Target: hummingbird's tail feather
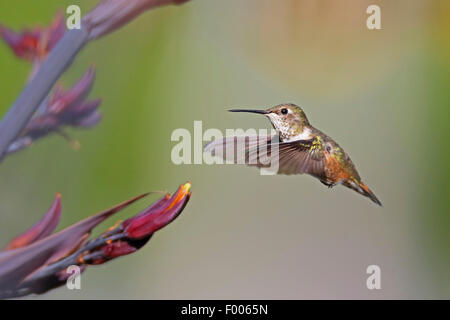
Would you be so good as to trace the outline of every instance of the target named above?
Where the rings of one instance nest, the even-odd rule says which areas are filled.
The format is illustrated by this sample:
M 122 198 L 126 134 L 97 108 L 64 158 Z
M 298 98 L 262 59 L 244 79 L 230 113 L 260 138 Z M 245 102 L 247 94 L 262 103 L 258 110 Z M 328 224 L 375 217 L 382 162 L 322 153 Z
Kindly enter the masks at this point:
M 349 180 L 347 180 L 343 182 L 343 186 L 344 185 L 349 188 L 370 199 L 375 203 L 380 206 L 382 206 L 381 202 L 379 200 L 372 191 L 368 188 L 366 184 L 361 181 Z
M 362 182 L 361 181 L 359 185 L 361 189 L 361 191 L 358 191 L 358 192 L 372 200 L 375 203 L 380 206 L 382 206 L 382 204 L 372 191 Z

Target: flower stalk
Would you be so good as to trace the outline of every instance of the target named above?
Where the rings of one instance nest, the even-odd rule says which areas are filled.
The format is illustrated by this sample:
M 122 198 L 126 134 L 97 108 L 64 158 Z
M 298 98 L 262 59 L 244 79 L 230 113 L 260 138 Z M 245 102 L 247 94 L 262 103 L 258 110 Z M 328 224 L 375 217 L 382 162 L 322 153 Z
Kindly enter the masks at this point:
M 93 228 L 115 213 L 148 195 L 144 194 L 131 199 L 93 216 L 79 222 L 54 234 L 50 233 L 56 228 L 61 212 L 61 203 L 59 194 L 48 211 L 40 221 L 24 233 L 11 241 L 0 254 L 0 298 L 8 298 L 17 297 L 34 293 L 39 294 L 60 286 L 64 285 L 68 277 L 66 270 L 69 266 L 78 266 L 82 272 L 90 265 L 99 265 L 122 256 L 136 252 L 148 242 L 155 232 L 171 223 L 184 209 L 191 196 L 189 182 L 180 186 L 173 195 L 167 194 L 135 216 L 116 224 L 96 238 L 89 240 L 90 233 Z

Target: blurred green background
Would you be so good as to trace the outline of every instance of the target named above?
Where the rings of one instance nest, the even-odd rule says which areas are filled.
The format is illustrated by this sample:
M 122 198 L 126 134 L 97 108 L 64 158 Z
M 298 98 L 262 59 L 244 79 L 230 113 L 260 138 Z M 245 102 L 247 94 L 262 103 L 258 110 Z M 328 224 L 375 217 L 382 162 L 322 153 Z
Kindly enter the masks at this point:
M 63 214 L 59 229 L 141 192 L 153 190 L 174 191 L 181 182 L 192 181 L 193 198 L 176 222 L 156 234 L 148 245 L 139 252 L 98 267 L 91 267 L 82 275 L 82 290 L 57 289 L 39 298 L 165 298 L 450 298 L 450 209 L 448 204 L 450 171 L 449 128 L 450 105 L 450 1 L 406 1 L 195 0 L 184 5 L 161 8 L 147 13 L 118 31 L 87 46 L 61 80 L 68 88 L 91 64 L 96 67 L 97 77 L 91 98 L 102 97 L 103 121 L 92 130 L 69 130 L 71 136 L 79 140 L 82 148 L 74 152 L 62 138 L 53 135 L 10 157 L 0 165 L 0 245 L 38 221 L 50 205 L 56 192 L 62 192 Z M 329 190 L 309 176 L 262 176 L 254 169 L 237 166 L 175 165 L 170 161 L 172 130 L 179 128 L 193 129 L 194 120 L 203 120 L 203 128 L 271 128 L 264 117 L 226 113 L 231 106 L 265 107 L 291 101 L 304 107 L 311 123 L 336 139 L 352 157 L 362 177 L 385 205 L 381 208 L 352 191 L 339 187 Z M 64 9 L 74 1 L 58 0 L 34 1 L 0 2 L 0 22 L 15 29 L 49 24 L 58 9 Z M 25 84 L 31 65 L 15 58 L 5 44 L 0 44 L 0 115 L 4 114 Z M 369 31 L 366 27 L 366 9 L 371 3 L 381 6 L 382 30 Z M 381 290 L 366 289 L 366 267 L 372 264 L 381 266 Z M 153 201 L 147 198 L 121 213 L 115 219 L 131 216 Z M 85 14 L 97 1 L 77 1 Z M 98 227 L 97 232 L 111 226 L 115 218 Z

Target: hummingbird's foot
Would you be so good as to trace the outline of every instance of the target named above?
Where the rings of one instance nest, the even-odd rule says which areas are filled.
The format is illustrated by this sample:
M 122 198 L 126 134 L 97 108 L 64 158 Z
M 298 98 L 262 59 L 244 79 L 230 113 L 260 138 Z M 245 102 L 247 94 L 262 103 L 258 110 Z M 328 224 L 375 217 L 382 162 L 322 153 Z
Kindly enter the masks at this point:
M 328 187 L 329 189 L 335 186 L 335 185 L 334 183 L 321 180 L 320 181 L 320 182 Z

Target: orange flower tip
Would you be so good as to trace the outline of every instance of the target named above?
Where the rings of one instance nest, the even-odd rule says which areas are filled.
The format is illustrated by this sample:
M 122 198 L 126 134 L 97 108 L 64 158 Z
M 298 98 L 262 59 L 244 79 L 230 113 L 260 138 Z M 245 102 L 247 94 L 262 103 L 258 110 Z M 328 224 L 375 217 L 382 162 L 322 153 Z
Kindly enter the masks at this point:
M 181 186 L 182 188 L 184 193 L 188 193 L 191 187 L 191 184 L 189 180 L 187 183 Z
M 112 243 L 114 241 L 111 239 L 107 240 L 106 242 L 108 245 Z
M 189 191 L 191 187 L 190 181 L 185 184 L 184 185 L 180 185 L 179 191 L 169 206 L 166 210 L 170 210 L 173 206 L 179 202 L 187 196 L 189 196 Z
M 59 192 L 56 193 L 56 198 L 59 199 L 61 198 L 61 193 Z

